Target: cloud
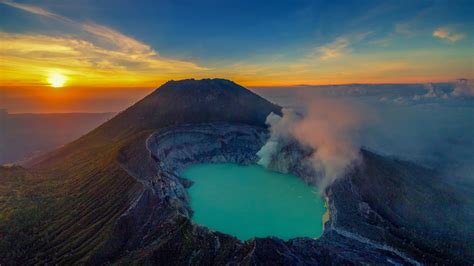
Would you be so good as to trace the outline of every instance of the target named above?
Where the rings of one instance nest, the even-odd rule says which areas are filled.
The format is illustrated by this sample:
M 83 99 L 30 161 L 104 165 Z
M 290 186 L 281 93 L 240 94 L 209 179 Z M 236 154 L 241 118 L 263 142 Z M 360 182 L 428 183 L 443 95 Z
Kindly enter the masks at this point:
M 119 32 L 105 26 L 90 23 L 88 24 L 82 24 L 81 26 L 83 30 L 94 35 L 99 38 L 110 43 L 117 47 L 120 51 L 127 52 L 132 52 L 145 55 L 158 55 L 150 46 L 140 42 Z
M 0 47 L 0 68 L 5 74 L 4 78 L 12 80 L 19 79 L 14 75 L 32 78 L 42 76 L 44 71 L 51 68 L 57 68 L 74 75 L 89 79 L 95 83 L 99 81 L 106 82 L 123 81 L 140 82 L 145 79 L 152 80 L 168 75 L 167 79 L 171 76 L 188 74 L 208 70 L 207 68 L 199 66 L 192 62 L 162 57 L 150 46 L 108 27 L 92 23 L 83 23 L 72 20 L 39 7 L 11 2 L 1 2 L 7 5 L 37 15 L 55 19 L 71 27 L 72 32 L 77 34 L 57 35 L 53 36 L 42 34 L 19 34 L 0 32 L 2 43 Z
M 463 79 L 459 79 L 455 84 L 454 91 L 453 89 L 452 95 L 455 96 L 463 96 L 474 97 L 474 82 L 473 80 Z
M 343 55 L 344 51 L 345 53 L 349 44 L 349 40 L 346 38 L 339 38 L 334 41 L 334 42 L 324 46 L 322 46 L 317 49 L 319 54 L 319 58 L 322 60 L 327 60 L 337 58 Z
M 426 90 L 426 93 L 421 95 L 417 95 L 419 94 L 413 96 L 413 100 L 417 101 L 418 100 L 432 98 L 437 98 L 439 97 L 443 99 L 447 99 L 449 96 L 445 93 L 441 91 L 439 92 L 435 89 L 432 83 L 427 83 L 423 85 Z
M 460 96 L 465 97 L 474 97 L 474 84 L 473 80 L 465 79 L 458 79 L 453 85 L 453 89 L 449 94 L 440 89 L 435 89 L 432 83 L 428 83 L 424 85 L 426 92 L 425 94 L 418 94 L 413 96 L 413 100 L 418 101 L 418 100 L 437 99 L 441 98 L 445 100 L 452 96 L 456 97 Z
M 156 53 L 151 47 L 119 32 L 105 26 L 92 23 L 83 23 L 75 21 L 42 8 L 31 5 L 23 4 L 8 1 L 2 3 L 36 15 L 42 16 L 58 20 L 68 24 L 78 29 L 88 33 L 101 40 L 107 42 L 108 45 L 114 46 L 125 52 L 133 52 L 142 54 L 155 55 Z
M 351 51 L 349 48 L 351 44 L 356 43 L 364 39 L 373 32 L 363 32 L 361 33 L 353 34 L 339 37 L 334 41 L 325 45 L 316 48 L 316 54 L 319 59 L 324 60 L 328 60 L 337 58 Z M 314 57 L 314 53 L 310 56 Z
M 68 22 L 72 22 L 72 21 L 64 17 L 51 12 L 45 9 L 35 6 L 26 4 L 22 4 L 9 1 L 2 1 L 1 3 L 5 4 L 12 7 L 28 12 L 34 14 L 51 18 L 57 19 Z
M 405 99 L 402 97 L 400 96 L 396 98 L 392 101 L 397 104 L 402 105 L 406 104 Z
M 128 46 L 121 46 L 117 49 L 110 49 L 99 46 L 95 43 L 71 36 L 53 36 L 37 34 L 17 34 L 0 32 L 2 43 L 0 47 L 0 68 L 4 74 L 3 79 L 8 80 L 16 80 L 21 77 L 22 82 L 34 81 L 39 78 L 44 79 L 45 71 L 52 69 L 60 69 L 76 77 L 77 83 L 82 83 L 84 78 L 97 83 L 112 83 L 120 81 L 129 82 L 136 81 L 153 80 L 165 74 L 171 75 L 195 72 L 204 69 L 190 62 L 160 57 L 150 49 L 132 43 Z
M 461 40 L 465 38 L 466 37 L 465 34 L 459 33 L 454 33 L 449 31 L 449 29 L 441 27 L 439 28 L 438 28 L 433 31 L 432 36 L 438 38 L 447 40 L 451 42 L 456 42 Z

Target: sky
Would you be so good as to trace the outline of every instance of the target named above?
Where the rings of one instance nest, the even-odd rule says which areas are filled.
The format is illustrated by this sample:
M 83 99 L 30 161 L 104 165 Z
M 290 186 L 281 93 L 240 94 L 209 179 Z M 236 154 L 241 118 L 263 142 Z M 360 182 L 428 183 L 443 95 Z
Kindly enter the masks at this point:
M 232 1 L 69 1 L 0 1 L 0 107 L 16 112 L 117 111 L 147 94 L 154 88 L 171 79 L 220 77 L 230 79 L 244 86 L 280 86 L 361 83 L 416 83 L 452 81 L 459 78 L 473 79 L 474 75 L 474 7 L 473 1 L 363 1 Z

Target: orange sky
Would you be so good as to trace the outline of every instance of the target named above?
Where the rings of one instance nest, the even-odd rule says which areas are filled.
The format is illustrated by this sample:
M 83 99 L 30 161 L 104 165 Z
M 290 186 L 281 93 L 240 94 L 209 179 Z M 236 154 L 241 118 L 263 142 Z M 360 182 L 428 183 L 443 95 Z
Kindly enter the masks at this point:
M 243 57 L 228 59 L 211 59 L 160 54 L 152 45 L 105 25 L 70 18 L 41 7 L 13 2 L 3 2 L 5 8 L 23 13 L 49 27 L 66 29 L 66 33 L 55 30 L 40 30 L 16 32 L 0 30 L 0 108 L 6 108 L 14 112 L 119 111 L 169 80 L 191 78 L 227 78 L 245 86 L 288 86 L 302 84 L 393 83 L 415 83 L 452 81 L 458 78 L 474 78 L 472 38 L 462 27 L 442 27 L 436 26 L 411 31 L 406 27 L 401 31 L 398 23 L 393 31 L 377 34 L 372 30 L 339 33 L 336 37 L 321 40 L 314 46 L 306 44 L 299 47 L 253 54 Z M 59 86 L 50 80 L 55 78 Z M 407 43 L 413 45 L 405 47 Z

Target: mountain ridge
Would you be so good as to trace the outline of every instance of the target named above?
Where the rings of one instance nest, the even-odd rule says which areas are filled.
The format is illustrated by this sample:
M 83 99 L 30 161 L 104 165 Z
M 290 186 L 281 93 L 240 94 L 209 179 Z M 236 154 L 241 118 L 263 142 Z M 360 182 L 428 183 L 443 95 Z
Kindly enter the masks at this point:
M 125 212 L 143 189 L 143 185 L 123 169 L 118 160 L 121 152 L 136 144 L 136 152 L 145 159 L 149 159 L 146 153 L 145 141 L 155 130 L 180 124 L 189 124 L 221 121 L 226 122 L 248 124 L 264 128 L 266 116 L 271 112 L 280 112 L 280 107 L 271 103 L 252 92 L 230 81 L 219 79 L 197 80 L 169 81 L 144 98 L 106 122 L 78 139 L 46 154 L 26 162 L 27 171 L 39 175 L 44 184 L 42 198 L 52 199 L 51 205 L 52 213 L 49 220 L 37 227 L 32 239 L 44 239 L 47 244 L 39 244 L 26 247 L 17 247 L 18 233 L 26 228 L 8 229 L 12 238 L 5 243 L 9 253 L 16 262 L 58 263 L 63 264 L 84 263 L 108 237 L 112 226 L 119 216 Z M 205 111 L 196 117 L 197 110 Z M 12 170 L 2 168 L 7 174 Z M 18 255 L 17 249 L 21 249 L 21 256 Z
M 63 153 L 88 146 L 92 143 L 96 146 L 101 146 L 100 142 L 107 143 L 111 141 L 121 141 L 141 132 L 147 131 L 184 123 L 226 122 L 247 124 L 265 127 L 266 116 L 271 112 L 281 114 L 281 107 L 268 101 L 255 93 L 231 81 L 224 79 L 204 79 L 200 80 L 190 79 L 176 81 L 172 80 L 165 83 L 142 99 L 82 137 L 58 149 L 29 161 L 24 164 L 29 167 L 41 167 L 40 163 L 59 157 L 61 158 Z

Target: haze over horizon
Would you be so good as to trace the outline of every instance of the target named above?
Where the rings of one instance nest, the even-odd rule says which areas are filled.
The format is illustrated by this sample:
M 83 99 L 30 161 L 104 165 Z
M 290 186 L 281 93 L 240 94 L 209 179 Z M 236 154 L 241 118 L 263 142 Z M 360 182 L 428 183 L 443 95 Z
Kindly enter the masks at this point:
M 53 1 L 0 1 L 0 36 L 1 108 L 7 108 L 12 112 L 89 112 L 119 111 L 167 81 L 188 78 L 226 78 L 248 87 L 252 87 L 362 83 L 406 83 L 451 82 L 459 78 L 474 79 L 473 56 L 474 8 L 471 1 L 422 1 L 413 3 L 396 1 L 348 1 L 337 3 L 304 1 L 266 4 L 249 2 L 227 3 L 209 1 L 191 2 L 151 1 L 127 2 L 103 1 L 99 2 Z

